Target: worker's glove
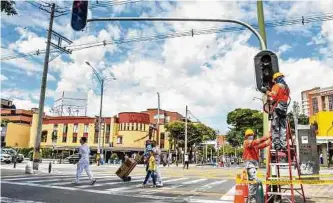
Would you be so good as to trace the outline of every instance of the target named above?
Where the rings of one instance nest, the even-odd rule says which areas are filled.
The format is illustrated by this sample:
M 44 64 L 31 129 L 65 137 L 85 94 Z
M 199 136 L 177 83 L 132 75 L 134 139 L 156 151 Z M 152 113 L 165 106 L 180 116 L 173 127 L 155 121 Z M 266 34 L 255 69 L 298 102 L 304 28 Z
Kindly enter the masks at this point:
M 261 91 L 265 93 L 269 90 L 268 89 L 267 87 L 261 87 Z

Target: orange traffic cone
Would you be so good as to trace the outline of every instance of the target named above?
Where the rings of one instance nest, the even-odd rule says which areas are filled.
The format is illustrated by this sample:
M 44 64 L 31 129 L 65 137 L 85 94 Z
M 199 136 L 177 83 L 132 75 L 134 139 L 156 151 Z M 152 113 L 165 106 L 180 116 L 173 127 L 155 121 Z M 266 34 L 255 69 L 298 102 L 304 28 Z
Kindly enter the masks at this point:
M 248 192 L 248 188 L 246 184 L 242 183 L 239 183 L 239 181 L 236 181 L 236 185 L 235 194 L 234 203 L 245 203 L 245 196 L 247 196 Z M 241 175 L 239 174 L 238 173 L 236 179 L 241 180 Z

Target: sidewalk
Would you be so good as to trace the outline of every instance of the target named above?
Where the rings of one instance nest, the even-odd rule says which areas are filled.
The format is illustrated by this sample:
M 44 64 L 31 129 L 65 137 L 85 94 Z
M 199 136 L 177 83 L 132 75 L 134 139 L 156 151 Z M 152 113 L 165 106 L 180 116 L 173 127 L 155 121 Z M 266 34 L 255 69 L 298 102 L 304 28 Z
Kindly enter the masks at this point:
M 306 199 L 311 201 L 307 201 L 307 202 L 324 203 L 333 203 L 333 192 L 332 194 L 333 189 L 333 185 L 304 185 L 305 195 Z

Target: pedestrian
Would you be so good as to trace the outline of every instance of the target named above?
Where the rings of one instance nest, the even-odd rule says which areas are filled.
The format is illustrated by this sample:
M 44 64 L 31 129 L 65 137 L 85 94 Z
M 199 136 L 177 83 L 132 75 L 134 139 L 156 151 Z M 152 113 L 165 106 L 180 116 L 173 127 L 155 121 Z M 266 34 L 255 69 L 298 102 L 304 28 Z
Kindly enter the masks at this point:
M 263 88 L 263 91 L 265 91 L 273 107 L 273 119 L 271 123 L 272 135 L 272 140 L 273 146 L 275 150 L 279 150 L 286 151 L 287 143 L 286 137 L 287 129 L 287 118 L 288 102 L 290 93 L 290 89 L 284 79 L 284 74 L 278 72 L 273 75 L 273 80 L 274 84 L 271 91 L 267 90 L 267 88 Z
M 168 166 L 169 168 L 170 164 L 172 164 L 172 156 L 169 152 L 168 159 Z
M 161 175 L 160 166 L 159 168 L 161 161 L 161 152 L 159 148 L 154 148 L 153 151 L 155 156 L 156 164 L 156 174 L 157 186 L 159 187 L 163 187 L 163 183 Z
M 323 155 L 324 154 L 320 153 L 320 163 L 322 166 L 323 162 Z
M 270 142 L 269 141 L 270 137 L 269 136 L 265 136 L 259 139 L 255 140 L 254 139 L 254 131 L 251 129 L 247 129 L 245 132 L 245 138 L 243 146 L 244 151 L 243 154 L 243 159 L 245 163 L 245 169 L 247 170 L 248 178 L 249 181 L 257 181 L 257 183 L 255 183 L 249 184 L 249 203 L 254 203 L 258 202 L 256 200 L 258 195 L 257 193 L 259 185 L 259 180 L 256 175 L 256 171 L 258 166 L 259 158 L 259 149 L 262 149 L 268 146 L 269 146 Z
M 189 164 L 189 158 L 187 152 L 184 156 L 184 165 L 183 169 L 185 169 L 185 165 L 186 166 L 188 170 Z
M 153 182 L 153 187 L 156 187 L 156 178 L 155 174 L 156 170 L 156 162 L 155 157 L 153 151 L 150 151 L 149 156 L 148 163 L 149 161 L 148 168 L 145 179 L 142 185 L 142 187 L 146 187 L 147 182 L 150 176 L 151 178 L 152 176 Z
M 81 145 L 79 148 L 79 160 L 77 164 L 77 170 L 75 184 L 79 184 L 79 180 L 82 172 L 83 170 L 84 169 L 90 180 L 92 185 L 95 184 L 96 180 L 97 179 L 94 179 L 90 169 L 89 162 L 90 150 L 88 145 L 87 144 L 87 139 L 86 137 L 82 137 L 80 140 Z

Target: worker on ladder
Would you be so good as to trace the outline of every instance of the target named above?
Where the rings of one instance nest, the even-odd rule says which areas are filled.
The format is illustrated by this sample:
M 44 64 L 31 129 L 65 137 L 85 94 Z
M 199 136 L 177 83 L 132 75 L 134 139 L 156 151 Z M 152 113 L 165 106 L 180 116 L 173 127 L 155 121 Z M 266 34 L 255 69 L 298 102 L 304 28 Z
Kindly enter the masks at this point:
M 289 98 L 290 90 L 287 84 L 284 79 L 284 74 L 278 72 L 273 75 L 273 80 L 274 84 L 271 91 L 264 88 L 270 102 L 272 106 L 271 112 L 273 117 L 271 122 L 272 140 L 273 145 L 275 150 L 280 150 L 285 151 L 287 148 L 287 142 L 286 138 L 287 128 L 287 118 L 288 102 Z
M 259 158 L 259 149 L 262 149 L 270 145 L 270 136 L 265 136 L 259 139 L 254 140 L 254 131 L 251 129 L 247 129 L 245 132 L 245 139 L 243 145 L 243 158 L 247 172 L 249 181 L 259 181 L 259 180 L 256 175 L 256 171 L 258 166 Z M 258 194 L 257 195 L 259 183 L 254 183 L 256 184 L 249 184 L 249 200 L 248 202 L 252 203 L 256 203 L 257 198 Z

